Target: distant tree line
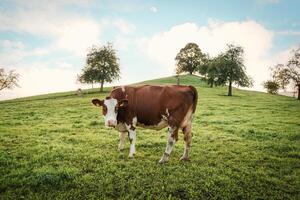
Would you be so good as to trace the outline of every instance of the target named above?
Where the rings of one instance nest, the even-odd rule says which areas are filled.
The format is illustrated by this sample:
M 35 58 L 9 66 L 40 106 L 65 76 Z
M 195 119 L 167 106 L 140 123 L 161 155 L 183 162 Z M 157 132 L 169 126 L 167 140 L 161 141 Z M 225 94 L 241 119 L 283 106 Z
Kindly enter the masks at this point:
M 227 45 L 226 51 L 221 53 L 215 57 L 211 57 L 207 54 L 202 53 L 202 52 L 196 43 L 189 43 L 183 48 L 182 48 L 175 58 L 176 62 L 176 73 L 178 74 L 186 72 L 192 74 L 197 72 L 204 77 L 207 82 L 211 87 L 216 86 L 221 86 L 228 85 L 228 96 L 232 96 L 232 86 L 233 84 L 244 87 L 249 87 L 253 85 L 253 81 L 246 73 L 244 62 L 244 49 L 240 46 L 236 46 L 231 44 Z

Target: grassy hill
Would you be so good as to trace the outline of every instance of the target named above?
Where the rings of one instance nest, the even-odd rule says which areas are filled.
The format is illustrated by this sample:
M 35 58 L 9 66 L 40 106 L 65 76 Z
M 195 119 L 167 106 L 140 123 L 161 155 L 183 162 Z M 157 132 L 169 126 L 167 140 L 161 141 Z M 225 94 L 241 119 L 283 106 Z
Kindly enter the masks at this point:
M 87 91 L 83 97 L 78 97 L 72 92 L 51 94 L 0 102 L 0 199 L 120 199 L 268 199 L 300 199 L 300 102 L 289 97 L 271 95 L 257 92 L 233 89 L 233 97 L 226 97 L 227 87 L 209 88 L 197 76 L 182 76 L 181 84 L 195 84 L 199 93 L 198 105 L 193 125 L 193 140 L 191 150 L 191 162 L 184 163 L 179 161 L 183 151 L 183 139 L 181 134 L 168 163 L 160 166 L 158 161 L 164 151 L 166 143 L 166 130 L 158 131 L 137 128 L 137 153 L 134 159 L 128 159 L 129 144 L 127 140 L 125 152 L 117 152 L 118 134 L 115 130 L 106 128 L 99 109 L 91 105 L 91 99 L 95 97 L 103 98 L 109 94 L 110 88 L 106 88 L 104 93 L 98 93 L 97 89 Z M 173 77 L 144 82 L 154 84 L 164 84 L 177 82 Z

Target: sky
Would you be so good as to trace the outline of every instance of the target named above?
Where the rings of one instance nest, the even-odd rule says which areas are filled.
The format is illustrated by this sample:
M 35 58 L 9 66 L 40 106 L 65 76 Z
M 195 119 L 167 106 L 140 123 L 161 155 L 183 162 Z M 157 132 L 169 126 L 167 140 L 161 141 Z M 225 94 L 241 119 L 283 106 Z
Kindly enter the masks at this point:
M 113 1 L 105 0 L 32 0 L 28 1 L 18 0 L 0 0 L 0 66 L 7 70 L 15 70 L 20 74 L 19 83 L 20 87 L 12 90 L 0 90 L 0 100 L 55 92 L 75 90 L 79 88 L 90 88 L 90 85 L 81 85 L 75 79 L 85 65 L 86 54 L 92 45 L 104 45 L 111 41 L 120 60 L 121 78 L 113 83 L 113 85 L 122 85 L 175 74 L 175 56 L 187 43 L 192 42 L 197 43 L 203 53 L 207 53 L 211 56 L 215 56 L 226 49 L 226 44 L 230 43 L 243 46 L 245 53 L 245 64 L 247 72 L 254 80 L 253 90 L 263 91 L 262 83 L 270 78 L 270 67 L 287 61 L 290 55 L 290 51 L 300 45 L 300 1 L 294 0 L 243 0 L 177 1 L 173 0 L 157 1 L 131 0 L 117 0 Z

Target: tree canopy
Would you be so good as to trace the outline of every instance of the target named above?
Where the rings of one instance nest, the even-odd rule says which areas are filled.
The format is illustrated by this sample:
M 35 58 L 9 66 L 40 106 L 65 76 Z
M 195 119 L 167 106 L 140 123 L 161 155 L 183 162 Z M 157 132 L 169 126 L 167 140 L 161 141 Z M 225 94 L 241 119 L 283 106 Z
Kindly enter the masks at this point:
M 211 86 L 209 87 L 213 87 L 213 85 L 217 85 L 218 83 L 218 79 L 220 71 L 220 69 L 219 71 L 220 66 L 222 59 L 221 61 L 221 56 L 216 56 L 218 57 L 209 58 L 208 55 L 205 62 L 206 63 L 199 67 L 199 73 L 205 77 L 207 81 L 207 83 Z
M 194 72 L 198 70 L 199 66 L 200 66 L 205 63 L 204 62 L 205 54 L 203 54 L 197 44 L 193 43 L 189 43 L 183 48 L 182 48 L 175 58 L 177 67 L 176 69 L 176 73 L 179 74 L 184 72 L 188 72 L 189 74 L 193 74 Z
M 232 84 L 236 84 L 236 85 L 244 87 L 249 87 L 253 85 L 253 81 L 252 80 L 246 73 L 243 56 L 244 52 L 243 48 L 240 46 L 234 46 L 236 45 L 229 44 L 227 49 L 225 53 L 220 54 L 218 60 L 218 70 L 219 68 L 216 84 L 219 85 L 223 85 L 228 84 L 228 96 L 232 96 Z
M 280 86 L 276 81 L 272 80 L 269 80 L 263 83 L 264 88 L 266 88 L 268 93 L 273 94 L 277 94 L 278 90 L 279 90 Z
M 298 47 L 298 48 L 291 51 L 292 55 L 286 64 L 280 64 L 276 65 L 273 69 L 273 76 L 274 80 L 278 82 L 282 88 L 284 88 L 291 83 L 292 84 L 294 84 L 298 89 L 298 95 L 297 99 L 300 100 L 300 47 Z
M 18 82 L 19 76 L 18 72 L 17 74 L 14 70 L 11 70 L 7 73 L 6 74 L 4 68 L 0 68 L 0 91 L 4 89 L 12 89 L 16 86 L 19 87 Z
M 103 86 L 105 81 L 106 82 L 110 83 L 114 80 L 119 78 L 120 77 L 120 73 L 119 60 L 113 47 L 111 43 L 106 44 L 108 45 L 100 46 L 93 46 L 89 51 L 87 55 L 86 62 L 86 64 L 82 71 L 82 72 L 78 77 L 79 82 L 84 83 L 99 83 L 101 84 L 100 91 L 103 91 Z

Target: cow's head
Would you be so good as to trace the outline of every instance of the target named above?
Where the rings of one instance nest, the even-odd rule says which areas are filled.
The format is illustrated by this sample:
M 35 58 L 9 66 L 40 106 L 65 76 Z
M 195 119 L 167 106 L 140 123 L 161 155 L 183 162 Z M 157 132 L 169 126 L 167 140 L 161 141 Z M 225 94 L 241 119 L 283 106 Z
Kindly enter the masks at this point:
M 102 107 L 102 112 L 104 117 L 105 123 L 106 126 L 115 127 L 117 124 L 117 117 L 118 111 L 119 109 L 127 107 L 128 103 L 128 101 L 127 99 L 123 99 L 118 101 L 117 99 L 110 97 L 106 97 L 106 99 L 105 100 L 93 99 L 92 102 L 95 106 L 100 107 Z

